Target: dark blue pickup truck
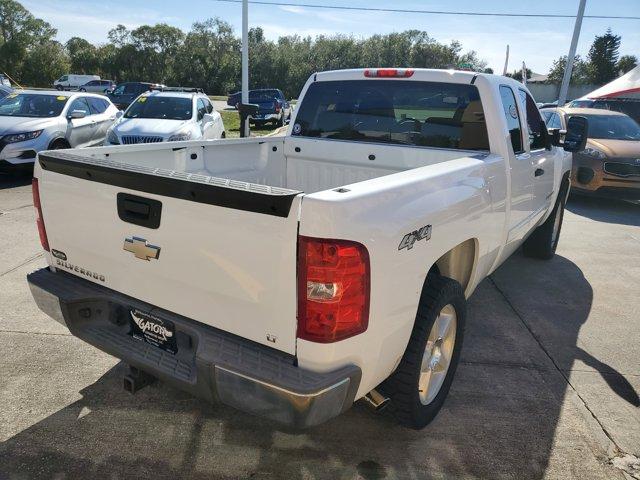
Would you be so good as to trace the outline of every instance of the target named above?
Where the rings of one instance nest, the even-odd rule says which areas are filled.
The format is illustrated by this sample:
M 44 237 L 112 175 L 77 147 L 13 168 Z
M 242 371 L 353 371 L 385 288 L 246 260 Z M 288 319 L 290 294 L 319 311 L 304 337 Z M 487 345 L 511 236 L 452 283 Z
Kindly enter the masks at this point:
M 278 89 L 257 89 L 249 91 L 249 104 L 258 104 L 259 108 L 257 114 L 251 117 L 250 122 L 258 126 L 268 123 L 272 123 L 278 126 L 283 126 L 291 119 L 291 108 L 290 104 L 286 99 L 282 91 Z M 227 104 L 231 106 L 236 107 L 241 101 L 241 92 L 236 92 L 228 96 Z

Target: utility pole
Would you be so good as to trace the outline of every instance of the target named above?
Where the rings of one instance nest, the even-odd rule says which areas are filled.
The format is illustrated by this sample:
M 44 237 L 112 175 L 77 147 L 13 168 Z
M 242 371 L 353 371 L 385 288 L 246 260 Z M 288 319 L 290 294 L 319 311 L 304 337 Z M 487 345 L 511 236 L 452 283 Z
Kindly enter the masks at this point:
M 506 51 L 505 62 L 502 75 L 505 76 L 506 76 L 508 70 L 509 54 L 509 46 L 507 43 Z
M 249 100 L 249 50 L 248 27 L 248 0 L 243 0 L 242 7 L 242 67 L 241 96 L 241 104 L 248 104 Z M 241 130 L 247 138 L 250 134 L 248 117 L 240 125 Z
M 580 0 L 579 6 L 570 47 L 569 53 L 567 57 L 564 74 L 559 94 L 558 103 L 559 108 L 566 103 L 567 94 L 570 82 L 573 66 L 578 40 L 580 32 L 586 4 L 586 0 Z

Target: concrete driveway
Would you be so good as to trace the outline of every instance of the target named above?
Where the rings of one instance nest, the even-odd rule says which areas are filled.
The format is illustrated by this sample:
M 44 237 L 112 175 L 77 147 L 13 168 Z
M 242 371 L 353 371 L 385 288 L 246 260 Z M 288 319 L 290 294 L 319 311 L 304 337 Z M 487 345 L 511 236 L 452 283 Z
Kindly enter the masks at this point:
M 27 290 L 25 274 L 44 265 L 35 229 L 29 179 L 0 182 L 0 442 L 0 479 L 148 478 L 153 479 L 430 479 L 434 478 L 571 479 L 640 478 L 634 464 L 640 454 L 640 319 L 640 207 L 626 203 L 573 199 L 569 204 L 557 257 L 548 262 L 532 261 L 518 253 L 482 284 L 470 300 L 470 315 L 462 362 L 448 399 L 439 417 L 423 431 L 402 429 L 384 414 L 375 414 L 361 404 L 323 426 L 299 433 L 219 405 L 209 405 L 162 384 L 155 384 L 132 396 L 122 390 L 123 364 L 81 342 L 36 309 Z

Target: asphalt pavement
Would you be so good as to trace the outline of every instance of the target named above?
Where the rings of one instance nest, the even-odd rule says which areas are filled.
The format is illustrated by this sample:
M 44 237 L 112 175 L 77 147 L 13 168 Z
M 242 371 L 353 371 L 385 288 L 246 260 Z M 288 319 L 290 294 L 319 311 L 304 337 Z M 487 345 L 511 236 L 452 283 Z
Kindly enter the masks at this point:
M 383 413 L 374 413 L 360 402 L 343 415 L 316 428 L 298 433 L 221 405 L 210 405 L 158 382 L 132 396 L 121 388 L 124 366 L 119 361 L 70 336 L 67 330 L 40 312 L 33 303 L 25 281 L 26 274 L 45 265 L 36 232 L 29 179 L 0 179 L 0 479 L 177 479 L 429 479 L 460 478 L 521 479 L 607 479 L 640 478 L 640 318 L 640 206 L 621 202 L 575 198 L 569 202 L 557 256 L 551 261 L 534 261 L 517 253 L 480 285 L 472 297 L 462 362 L 443 410 L 435 421 L 422 431 L 406 430 Z

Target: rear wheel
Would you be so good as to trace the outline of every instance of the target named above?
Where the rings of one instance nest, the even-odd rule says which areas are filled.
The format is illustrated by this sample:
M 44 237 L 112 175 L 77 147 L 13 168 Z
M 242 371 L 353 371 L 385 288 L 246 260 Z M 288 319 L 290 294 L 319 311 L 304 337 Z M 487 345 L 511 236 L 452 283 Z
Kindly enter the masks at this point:
M 407 348 L 397 369 L 379 388 L 390 399 L 388 411 L 403 425 L 420 430 L 433 420 L 444 403 L 453 379 L 459 360 L 463 339 L 466 316 L 466 302 L 462 288 L 459 283 L 451 279 L 434 274 L 430 274 L 422 293 L 415 323 Z
M 554 256 L 559 240 L 564 213 L 565 199 L 565 194 L 561 191 L 559 195 L 554 208 L 550 215 L 543 224 L 537 227 L 523 244 L 523 253 L 528 257 L 548 260 Z
M 82 92 L 86 92 L 86 89 L 84 88 L 80 88 L 79 91 Z

